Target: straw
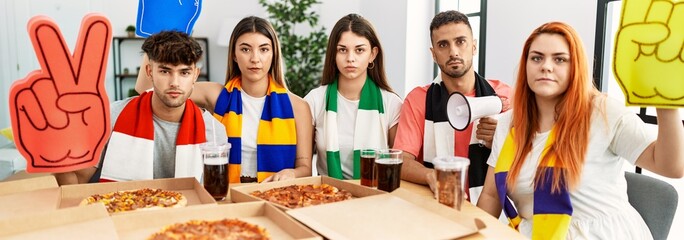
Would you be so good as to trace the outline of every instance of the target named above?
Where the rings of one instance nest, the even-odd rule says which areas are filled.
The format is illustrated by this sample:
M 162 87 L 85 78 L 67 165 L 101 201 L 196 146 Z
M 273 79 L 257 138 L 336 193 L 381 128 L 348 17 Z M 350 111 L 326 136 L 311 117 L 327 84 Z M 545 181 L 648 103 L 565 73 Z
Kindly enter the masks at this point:
M 216 133 L 215 122 L 212 118 L 212 132 L 214 145 L 217 145 Z

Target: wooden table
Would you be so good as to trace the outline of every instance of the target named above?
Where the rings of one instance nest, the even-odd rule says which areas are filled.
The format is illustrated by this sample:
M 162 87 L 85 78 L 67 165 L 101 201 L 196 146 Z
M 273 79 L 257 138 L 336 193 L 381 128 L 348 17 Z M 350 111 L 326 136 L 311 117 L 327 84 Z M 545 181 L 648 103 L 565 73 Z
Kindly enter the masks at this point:
M 477 233 L 460 239 L 527 239 L 527 238 L 508 226 L 500 222 L 500 221 L 479 208 L 466 201 L 462 206 L 461 213 L 471 218 L 476 218 L 481 220 L 485 223 L 486 227 Z M 405 181 L 401 181 L 400 188 L 404 189 L 433 201 L 437 201 L 429 187 Z M 225 204 L 232 203 L 230 199 L 230 191 L 225 200 L 217 202 L 220 204 Z M 346 180 L 349 182 L 359 184 L 359 180 Z M 241 184 L 230 184 L 230 187 L 243 185 Z M 248 183 L 252 185 L 256 183 Z

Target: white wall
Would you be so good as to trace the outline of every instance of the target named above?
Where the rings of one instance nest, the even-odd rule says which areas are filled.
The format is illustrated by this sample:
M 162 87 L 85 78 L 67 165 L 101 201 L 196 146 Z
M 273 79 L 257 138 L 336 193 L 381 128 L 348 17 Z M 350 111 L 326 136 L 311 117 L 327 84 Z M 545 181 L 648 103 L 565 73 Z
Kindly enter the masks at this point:
M 564 21 L 574 27 L 581 37 L 584 43 L 587 56 L 593 56 L 596 19 L 596 1 L 533 0 L 520 0 L 516 1 L 498 0 L 490 0 L 487 4 L 486 62 L 486 77 L 501 80 L 512 85 L 515 81 L 519 60 L 524 42 L 531 32 L 541 24 L 552 21 Z
M 0 37 L 0 128 L 8 127 L 10 125 L 8 105 L 9 79 L 12 79 L 9 69 L 17 65 L 10 65 L 10 58 L 12 53 L 10 51 L 10 37 L 6 34 L 1 34 Z M 0 32 L 9 32 L 8 24 L 4 24 L 12 20 L 12 16 L 6 14 L 2 14 L 0 17 Z M 9 2 L 4 1 L 0 1 L 0 9 L 9 9 Z M 5 145 L 8 141 L 0 138 L 0 146 Z M 5 12 L 0 10 L 0 14 Z
M 431 47 L 429 26 L 434 14 L 435 9 L 434 2 L 430 1 L 408 1 L 406 20 L 408 21 L 406 39 L 406 55 L 405 59 L 400 59 L 405 62 L 405 80 L 403 85 L 404 95 L 397 91 L 402 97 L 409 93 L 414 87 L 426 85 L 433 80 L 433 67 L 434 63 L 429 48 Z
M 386 0 L 363 1 L 359 0 L 340 1 L 336 0 L 323 0 L 321 4 L 313 7 L 320 15 L 320 22 L 329 34 L 334 25 L 341 17 L 350 13 L 358 13 L 370 20 L 375 26 L 384 49 L 386 73 L 390 84 L 401 97 L 405 96 L 413 87 L 427 83 L 432 80 L 432 60 L 429 54 L 429 42 L 428 27 L 433 14 L 434 4 L 430 1 Z M 8 103 L 9 88 L 15 80 L 25 77 L 29 72 L 40 68 L 31 44 L 26 28 L 28 20 L 33 16 L 41 14 L 49 16 L 57 22 L 70 49 L 74 48 L 82 17 L 89 12 L 99 12 L 108 17 L 111 23 L 114 36 L 125 36 L 126 26 L 135 24 L 138 0 L 60 0 L 54 1 L 32 0 L 2 0 L 0 4 L 0 97 L 0 129 L 10 126 Z M 227 45 L 228 36 L 234 25 L 241 18 L 252 15 L 263 17 L 268 17 L 267 11 L 259 5 L 258 1 L 218 0 L 203 0 L 202 12 L 194 27 L 194 36 L 207 37 L 209 41 L 210 73 L 211 81 L 223 83 L 225 79 L 228 52 Z M 122 66 L 134 70 L 139 64 L 140 48 L 138 43 L 127 41 L 122 44 Z M 112 55 L 110 51 L 105 83 L 110 100 L 115 99 Z M 307 26 L 298 27 L 297 32 L 306 32 L 310 30 Z M 134 79 L 125 79 L 125 86 L 132 86 Z M 225 39 L 226 43 L 218 44 L 219 39 Z

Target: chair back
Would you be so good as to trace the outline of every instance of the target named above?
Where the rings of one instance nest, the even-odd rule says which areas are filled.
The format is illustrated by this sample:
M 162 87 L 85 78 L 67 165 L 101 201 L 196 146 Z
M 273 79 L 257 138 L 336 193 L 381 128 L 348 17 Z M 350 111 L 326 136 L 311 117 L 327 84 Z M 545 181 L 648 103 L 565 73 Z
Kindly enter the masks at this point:
M 627 191 L 630 204 L 633 206 L 642 217 L 649 228 L 654 240 L 667 239 L 678 204 L 678 195 L 676 189 L 668 183 L 645 175 L 629 172 L 625 172 L 625 176 L 627 183 Z

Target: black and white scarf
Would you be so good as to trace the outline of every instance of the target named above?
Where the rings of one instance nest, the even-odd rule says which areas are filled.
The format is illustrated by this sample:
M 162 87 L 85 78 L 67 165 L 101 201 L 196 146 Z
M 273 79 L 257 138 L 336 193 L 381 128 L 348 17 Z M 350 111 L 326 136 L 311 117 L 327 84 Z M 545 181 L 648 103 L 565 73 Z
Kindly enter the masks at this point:
M 423 153 L 424 165 L 429 168 L 433 168 L 432 160 L 438 156 L 455 156 L 455 136 L 453 127 L 449 124 L 447 114 L 447 102 L 450 95 L 442 81 L 441 76 L 437 76 L 427 91 L 426 100 Z M 476 124 L 472 123 L 467 129 L 472 129 L 472 132 L 469 144 L 468 157 L 470 160 L 470 165 L 468 175 L 469 180 L 468 184 L 470 188 L 483 186 L 488 166 L 486 162 L 490 154 L 491 150 L 479 142 L 476 138 Z M 490 96 L 495 96 L 496 93 L 491 85 L 483 77 L 474 72 L 476 78 L 475 83 L 475 97 Z M 471 199 L 478 199 L 474 195 Z

